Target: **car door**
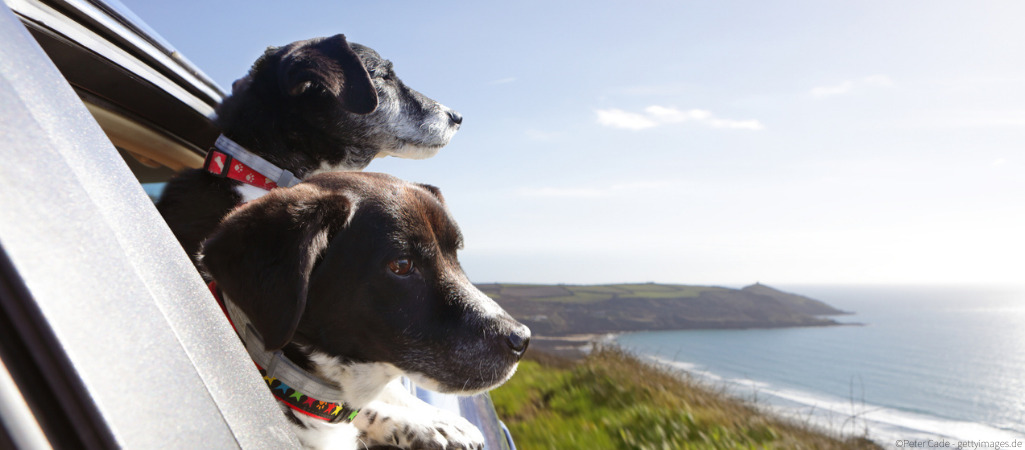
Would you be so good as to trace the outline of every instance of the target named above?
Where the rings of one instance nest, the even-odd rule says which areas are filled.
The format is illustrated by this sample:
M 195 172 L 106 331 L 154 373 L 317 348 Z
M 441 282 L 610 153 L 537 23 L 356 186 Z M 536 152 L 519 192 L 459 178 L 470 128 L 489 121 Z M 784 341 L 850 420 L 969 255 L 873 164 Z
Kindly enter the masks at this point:
M 106 448 L 114 446 L 134 448 L 286 448 L 298 445 L 250 360 L 188 260 L 137 181 L 72 88 L 11 11 L 0 6 L 0 273 L 0 323 L 2 330 L 0 385 L 5 386 L 0 416 L 6 441 L 31 448 L 45 444 L 68 448 Z

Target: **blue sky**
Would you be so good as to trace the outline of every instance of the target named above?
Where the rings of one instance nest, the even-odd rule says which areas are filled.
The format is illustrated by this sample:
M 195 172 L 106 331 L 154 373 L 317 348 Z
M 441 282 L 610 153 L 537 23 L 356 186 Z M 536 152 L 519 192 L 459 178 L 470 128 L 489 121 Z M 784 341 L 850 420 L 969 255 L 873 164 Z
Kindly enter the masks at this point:
M 424 161 L 380 159 L 367 169 L 440 186 L 466 236 L 463 266 L 474 281 L 595 283 L 649 281 L 695 284 L 800 283 L 1019 283 L 1025 271 L 1025 137 L 1025 4 L 1019 2 L 883 1 L 840 2 L 788 1 L 359 2 L 178 1 L 124 0 L 132 10 L 223 87 L 242 75 L 266 46 L 338 33 L 380 51 L 406 83 L 465 115 L 464 127 L 438 156 Z

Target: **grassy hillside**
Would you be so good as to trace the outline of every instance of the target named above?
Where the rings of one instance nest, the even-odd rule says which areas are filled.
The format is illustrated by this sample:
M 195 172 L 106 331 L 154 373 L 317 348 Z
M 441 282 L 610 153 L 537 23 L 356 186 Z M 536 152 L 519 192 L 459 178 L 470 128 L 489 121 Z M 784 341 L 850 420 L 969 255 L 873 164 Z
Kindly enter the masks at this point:
M 500 416 L 510 429 L 518 448 L 523 450 L 548 449 L 674 449 L 680 448 L 711 449 L 740 448 L 817 449 L 880 448 L 866 439 L 840 439 L 765 414 L 750 405 L 643 363 L 619 350 L 603 348 L 578 363 L 542 355 L 523 361 L 517 374 L 508 383 L 490 393 Z
M 833 325 L 837 322 L 820 316 L 845 313 L 822 302 L 757 284 L 740 290 L 719 287 L 655 284 L 578 285 L 480 284 L 479 288 L 493 298 L 515 317 L 530 327 L 536 335 L 554 336 L 651 330 L 709 328 L 742 328 Z

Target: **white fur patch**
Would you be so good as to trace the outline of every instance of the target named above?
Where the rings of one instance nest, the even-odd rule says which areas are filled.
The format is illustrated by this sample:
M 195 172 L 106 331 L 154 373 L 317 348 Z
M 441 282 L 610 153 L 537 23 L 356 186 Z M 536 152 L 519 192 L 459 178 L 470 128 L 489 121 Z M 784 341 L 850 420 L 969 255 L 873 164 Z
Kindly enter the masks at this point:
M 444 448 L 480 448 L 484 444 L 483 436 L 477 428 L 458 415 L 435 408 L 412 395 L 397 379 L 402 372 L 396 367 L 387 363 L 343 363 L 337 358 L 315 351 L 310 351 L 309 357 L 314 366 L 314 372 L 317 376 L 337 383 L 344 391 L 346 404 L 361 411 L 352 424 L 343 423 L 331 424 L 299 414 L 293 414 L 305 427 L 292 427 L 305 448 L 328 449 L 361 449 L 372 445 L 397 444 L 405 448 L 415 448 L 434 445 Z M 289 408 L 281 403 L 282 409 L 287 412 Z
M 507 313 L 503 309 L 499 304 L 482 292 L 471 286 L 476 291 L 472 302 L 472 306 L 477 309 L 486 317 L 491 318 L 495 318 Z
M 464 396 L 470 396 L 479 394 L 486 392 L 499 386 L 509 380 L 515 373 L 518 367 L 518 363 L 505 368 L 506 372 L 498 376 L 498 368 L 482 366 L 482 370 L 488 370 L 496 372 L 495 382 L 490 386 L 478 389 L 456 389 L 443 385 L 439 382 L 424 374 L 413 372 L 405 372 L 405 375 L 417 385 L 436 392 L 440 392 Z
M 344 389 L 346 404 L 357 409 L 361 408 L 379 395 L 388 383 L 396 379 L 402 374 L 401 370 L 389 363 L 342 363 L 337 357 L 333 357 L 317 351 L 311 351 L 309 357 L 314 364 L 314 372 L 317 376 L 335 383 Z
M 306 176 L 307 178 L 320 173 L 331 172 L 357 172 L 362 170 L 362 168 L 353 166 L 343 163 L 333 165 L 326 162 L 321 162 L 320 166 L 313 170 L 308 174 Z
M 386 400 L 373 401 L 353 424 L 365 434 L 367 442 L 361 442 L 360 445 L 392 445 L 404 448 L 442 448 L 473 449 L 482 448 L 484 444 L 483 435 L 473 424 L 456 414 L 433 407 L 416 398 L 407 392 L 397 391 Z
M 235 187 L 235 191 L 242 197 L 242 203 L 246 203 L 259 198 L 268 193 L 268 191 L 258 187 L 243 183 L 241 183 Z
M 393 365 L 385 363 L 364 363 L 344 364 L 339 359 L 320 352 L 311 351 L 309 357 L 314 365 L 314 374 L 323 379 L 331 381 L 342 387 L 345 397 L 343 401 L 346 405 L 355 409 L 363 409 L 380 395 L 386 386 L 400 375 L 401 371 Z M 350 449 L 365 448 L 364 444 L 358 442 L 359 430 L 353 424 L 343 423 L 332 424 L 300 414 L 293 414 L 305 427 L 295 426 L 293 429 L 305 448 L 324 449 Z M 281 403 L 283 411 L 289 412 L 289 407 Z
M 407 159 L 412 159 L 416 160 L 425 159 L 435 156 L 440 150 L 441 146 L 435 146 L 427 147 L 415 145 L 408 143 L 404 143 L 395 148 L 385 150 L 379 153 L 376 157 L 392 156 Z
M 305 449 L 338 449 L 345 450 L 366 448 L 358 443 L 359 430 L 351 424 L 345 423 L 331 424 L 299 414 L 294 414 L 306 427 L 295 426 L 291 427 Z M 288 407 L 281 403 L 283 410 L 288 411 Z
M 459 287 L 463 292 L 471 293 L 472 298 L 466 299 L 470 306 L 484 317 L 488 319 L 496 318 L 506 314 L 505 310 L 496 302 L 473 285 L 465 276 L 461 276 L 458 281 Z
M 383 148 L 377 156 L 383 156 L 387 155 L 410 159 L 424 159 L 434 156 L 444 146 L 449 142 L 460 127 L 453 123 L 449 114 L 451 109 L 437 103 L 437 108 L 423 121 L 415 120 L 402 112 L 401 105 L 397 99 L 392 98 L 378 105 L 378 112 L 385 118 L 384 122 L 390 133 L 397 138 L 396 144 L 390 148 Z

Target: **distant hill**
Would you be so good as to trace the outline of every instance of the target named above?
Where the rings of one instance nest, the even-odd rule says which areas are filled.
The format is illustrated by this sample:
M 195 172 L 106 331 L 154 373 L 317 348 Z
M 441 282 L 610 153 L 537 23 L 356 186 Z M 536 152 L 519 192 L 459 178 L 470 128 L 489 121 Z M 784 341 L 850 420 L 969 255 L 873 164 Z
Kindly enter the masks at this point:
M 851 313 L 839 310 L 823 302 L 799 295 L 790 293 L 783 292 L 762 284 L 758 283 L 742 288 L 741 290 L 752 294 L 769 296 L 782 302 L 796 311 L 801 313 L 813 315 L 836 315 L 849 314 Z
M 567 285 L 505 284 L 495 283 L 477 285 L 516 318 L 531 328 L 534 334 L 544 336 L 558 336 L 656 330 L 766 328 L 838 325 L 836 321 L 820 316 L 847 314 L 822 302 L 806 297 L 781 291 L 757 283 L 739 290 L 719 287 L 657 284 Z

